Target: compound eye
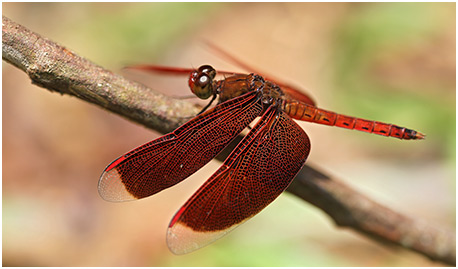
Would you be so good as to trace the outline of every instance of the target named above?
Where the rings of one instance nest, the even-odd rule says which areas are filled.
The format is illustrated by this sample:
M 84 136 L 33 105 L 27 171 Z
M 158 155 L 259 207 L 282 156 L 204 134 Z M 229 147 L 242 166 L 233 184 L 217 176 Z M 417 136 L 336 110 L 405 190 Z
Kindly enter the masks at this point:
M 199 73 L 203 73 L 207 75 L 212 79 L 214 79 L 216 75 L 216 71 L 212 66 L 208 65 L 202 65 L 204 66 L 200 66 L 198 70 Z
M 206 73 L 202 73 L 196 77 L 194 81 L 190 82 L 191 89 L 192 91 L 198 98 L 203 99 L 208 99 L 213 94 L 212 83 L 212 78 L 208 75 Z

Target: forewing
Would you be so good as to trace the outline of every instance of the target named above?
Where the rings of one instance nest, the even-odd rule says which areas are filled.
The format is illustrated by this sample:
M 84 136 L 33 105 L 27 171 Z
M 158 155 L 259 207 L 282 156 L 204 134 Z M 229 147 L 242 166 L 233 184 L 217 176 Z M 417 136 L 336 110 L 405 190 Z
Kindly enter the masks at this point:
M 206 245 L 221 237 L 262 210 L 285 190 L 305 162 L 310 149 L 310 142 L 304 131 L 288 116 L 283 112 L 271 107 L 264 114 L 261 119 L 245 138 L 240 143 L 223 164 L 206 182 L 184 205 L 176 214 L 170 223 L 167 235 L 167 243 L 173 253 L 182 254 L 190 252 Z
M 262 112 L 262 106 L 258 100 L 257 92 L 251 92 L 220 104 L 191 120 L 171 133 L 145 144 L 121 156 L 105 168 L 98 185 L 99 193 L 105 200 L 114 201 L 123 201 L 144 198 L 176 184 L 194 173 L 213 158 L 239 133 Z

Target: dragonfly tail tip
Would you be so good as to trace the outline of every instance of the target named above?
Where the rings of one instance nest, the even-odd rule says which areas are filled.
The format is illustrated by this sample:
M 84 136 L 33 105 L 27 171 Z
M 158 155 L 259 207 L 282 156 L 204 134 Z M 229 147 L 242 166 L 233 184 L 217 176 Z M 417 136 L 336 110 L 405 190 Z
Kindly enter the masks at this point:
M 414 139 L 418 140 L 422 140 L 425 139 L 426 135 L 423 134 L 419 132 L 417 132 L 414 138 Z

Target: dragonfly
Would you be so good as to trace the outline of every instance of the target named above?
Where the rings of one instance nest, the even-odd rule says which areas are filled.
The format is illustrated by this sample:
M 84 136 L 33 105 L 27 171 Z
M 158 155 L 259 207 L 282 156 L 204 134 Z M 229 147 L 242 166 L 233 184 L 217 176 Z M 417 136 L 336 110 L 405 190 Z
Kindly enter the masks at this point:
M 202 112 L 174 131 L 136 148 L 117 158 L 105 168 L 98 184 L 99 195 L 106 200 L 115 202 L 141 199 L 153 195 L 186 179 L 210 161 L 247 127 L 249 131 L 229 155 L 221 166 L 184 204 L 176 213 L 168 226 L 166 239 L 169 249 L 176 254 L 183 254 L 191 252 L 212 243 L 251 218 L 272 202 L 287 188 L 304 164 L 310 152 L 310 140 L 306 133 L 294 120 L 306 121 L 326 125 L 339 127 L 406 140 L 419 140 L 425 137 L 422 133 L 400 126 L 348 116 L 318 108 L 311 97 L 284 83 L 277 83 L 254 73 L 247 74 L 226 72 L 221 72 L 225 77 L 219 80 L 215 78 L 218 72 L 210 65 L 203 65 L 197 69 L 141 65 L 132 67 L 136 69 L 189 75 L 188 83 L 191 90 L 199 99 L 212 99 Z M 210 109 L 209 105 L 218 98 L 217 104 Z M 253 127 L 249 126 L 256 118 L 260 118 Z

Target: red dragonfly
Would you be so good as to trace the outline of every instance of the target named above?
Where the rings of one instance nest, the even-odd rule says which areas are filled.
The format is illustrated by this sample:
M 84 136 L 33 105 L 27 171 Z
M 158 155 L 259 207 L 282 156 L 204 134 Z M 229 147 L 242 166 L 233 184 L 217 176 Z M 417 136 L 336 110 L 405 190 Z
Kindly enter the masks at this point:
M 169 224 L 167 234 L 167 245 L 174 254 L 182 254 L 190 252 L 207 245 L 223 236 L 258 213 L 275 199 L 285 190 L 304 164 L 310 151 L 310 142 L 306 133 L 292 119 L 357 130 L 407 140 L 423 139 L 424 135 L 413 130 L 389 124 L 342 115 L 316 107 L 312 99 L 287 85 L 271 82 L 256 74 L 241 74 L 235 73 L 221 80 L 215 80 L 216 72 L 210 65 L 204 65 L 196 70 L 153 66 L 137 66 L 133 68 L 173 73 L 190 73 L 189 85 L 193 93 L 199 98 L 206 99 L 212 97 L 212 101 L 219 97 L 218 104 L 212 108 L 200 114 L 172 132 L 145 144 L 121 156 L 106 167 L 100 179 L 98 187 L 100 195 L 107 201 L 125 201 L 139 199 L 155 194 L 180 182 L 198 170 L 212 159 L 259 116 L 261 118 L 231 153 L 222 165 L 191 197 L 178 211 Z

